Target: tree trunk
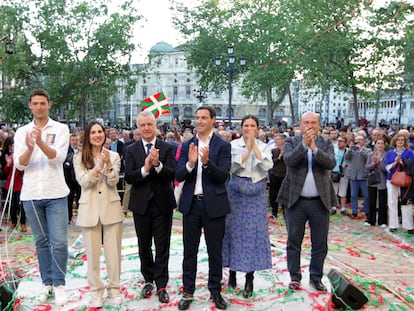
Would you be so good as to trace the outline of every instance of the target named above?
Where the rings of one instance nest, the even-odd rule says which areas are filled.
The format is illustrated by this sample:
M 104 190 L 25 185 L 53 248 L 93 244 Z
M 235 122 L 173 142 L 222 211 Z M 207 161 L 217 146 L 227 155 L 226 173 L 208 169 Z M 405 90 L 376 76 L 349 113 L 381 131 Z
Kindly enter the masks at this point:
M 357 89 L 354 85 L 352 88 L 353 101 L 354 109 L 354 114 L 355 122 L 356 126 L 359 126 L 359 111 L 358 106 L 357 93 Z

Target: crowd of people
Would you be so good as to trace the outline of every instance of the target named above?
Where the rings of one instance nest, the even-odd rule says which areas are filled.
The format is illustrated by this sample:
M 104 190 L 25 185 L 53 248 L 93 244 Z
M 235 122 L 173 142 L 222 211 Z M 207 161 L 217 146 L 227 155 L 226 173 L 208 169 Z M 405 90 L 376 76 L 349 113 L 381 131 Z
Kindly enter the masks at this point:
M 34 236 L 42 286 L 38 296 L 39 303 L 44 303 L 53 293 L 56 306 L 66 304 L 65 279 L 68 259 L 67 240 L 68 225 L 74 220 L 73 208 L 77 209 L 76 225 L 80 227 L 87 256 L 87 280 L 90 287 L 88 307 L 101 308 L 104 304 L 121 305 L 123 300 L 120 288 L 122 224 L 128 209 L 132 212 L 138 243 L 141 272 L 145 282 L 141 292 L 145 298 L 156 292 L 161 303 L 168 303 L 170 299 L 167 289 L 169 274 L 168 268 L 173 210 L 181 211 L 183 231 L 182 297 L 178 304 L 179 311 L 189 309 L 196 289 L 197 257 L 202 231 L 206 242 L 208 258 L 208 288 L 216 309 L 227 309 L 227 303 L 221 295 L 223 268 L 228 268 L 229 275 L 227 287 L 235 289 L 237 285 L 236 272 L 245 273 L 243 297 L 252 297 L 255 271 L 273 268 L 267 218 L 269 213 L 276 218 L 282 209 L 287 231 L 287 265 L 290 277 L 289 290 L 298 290 L 301 286 L 302 274 L 300 262 L 301 247 L 305 233 L 305 224 L 309 223 L 312 247 L 309 275 L 310 284 L 316 291 L 327 291 L 322 281 L 324 262 L 328 251 L 327 242 L 330 216 L 340 210 L 341 214 L 347 215 L 347 202 L 351 202 L 350 218 L 365 216 L 365 226 L 380 226 L 394 232 L 400 228 L 400 214 L 403 228 L 410 234 L 414 234 L 413 213 L 413 188 L 411 184 L 400 185 L 394 179 L 396 172 L 407 172 L 412 181 L 414 158 L 414 128 L 391 133 L 384 127 L 369 127 L 355 131 L 337 123 L 321 127 L 319 116 L 313 112 L 303 114 L 297 127 L 262 128 L 256 116 L 248 115 L 243 118 L 238 129 L 217 126 L 215 109 L 204 105 L 197 108 L 194 128 L 190 123 L 180 129 L 175 122 L 169 132 L 160 132 L 152 112 L 143 111 L 138 114 L 135 129 L 120 132 L 115 128 L 108 128 L 92 120 L 83 131 L 69 131 L 67 126 L 51 119 L 48 114 L 52 104 L 47 91 L 39 89 L 31 92 L 28 104 L 33 116 L 33 121 L 8 134 L 0 156 L 2 187 L 11 193 L 10 215 L 12 221 L 9 229 L 15 230 L 20 222 L 22 232 L 26 232 L 26 218 Z M 107 275 L 106 285 L 101 279 L 99 258 L 103 246 Z M 151 244 L 155 243 L 155 257 Z

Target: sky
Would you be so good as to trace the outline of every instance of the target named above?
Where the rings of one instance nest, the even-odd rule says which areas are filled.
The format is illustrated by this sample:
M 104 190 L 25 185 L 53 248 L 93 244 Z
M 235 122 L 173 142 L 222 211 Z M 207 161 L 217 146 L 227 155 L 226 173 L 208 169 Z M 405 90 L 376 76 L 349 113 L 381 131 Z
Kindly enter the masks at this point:
M 134 31 L 135 43 L 140 43 L 142 49 L 139 49 L 133 54 L 132 63 L 143 63 L 151 47 L 160 41 L 164 41 L 170 44 L 174 47 L 184 42 L 184 40 L 178 31 L 174 29 L 171 20 L 172 16 L 169 0 L 139 0 L 139 6 L 140 4 L 139 13 L 148 21 L 139 23 L 142 26 L 137 26 Z M 199 1 L 193 0 L 180 0 L 184 3 L 191 5 L 196 3 Z
M 185 42 L 178 31 L 174 29 L 172 22 L 172 14 L 170 10 L 170 5 L 169 0 L 138 0 L 139 6 L 139 12 L 147 21 L 143 21 L 136 27 L 134 32 L 135 36 L 135 43 L 140 43 L 141 47 L 133 54 L 132 63 L 143 63 L 145 60 L 151 47 L 160 41 L 164 41 L 170 44 L 174 47 Z M 200 0 L 180 0 L 180 2 L 188 6 L 193 7 L 200 4 Z M 392 0 L 374 0 L 372 5 L 380 6 L 391 1 Z M 405 0 L 409 3 L 414 3 L 414 0 Z

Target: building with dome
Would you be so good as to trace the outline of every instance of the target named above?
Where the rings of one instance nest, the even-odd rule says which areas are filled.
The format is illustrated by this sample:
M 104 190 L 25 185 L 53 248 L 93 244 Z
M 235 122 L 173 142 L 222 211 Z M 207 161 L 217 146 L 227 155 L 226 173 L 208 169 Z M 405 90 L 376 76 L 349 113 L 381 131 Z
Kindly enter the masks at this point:
M 161 41 L 150 48 L 147 64 L 131 65 L 141 73 L 135 77 L 137 81 L 134 94 L 127 96 L 124 88 L 121 87 L 115 98 L 113 110 L 108 111 L 105 123 L 125 127 L 134 127 L 137 115 L 141 110 L 140 101 L 158 92 L 163 91 L 171 107 L 172 114 L 159 117 L 159 124 L 171 124 L 173 117 L 180 121 L 195 119 L 195 112 L 199 105 L 206 104 L 215 107 L 218 121 L 224 123 L 228 121 L 229 95 L 228 91 L 205 92 L 201 90 L 195 72 L 188 68 L 185 53 L 178 47 L 174 47 L 167 42 Z M 351 94 L 337 93 L 333 90 L 321 95 L 317 89 L 305 89 L 300 81 L 293 81 L 291 88 L 292 99 L 295 116 L 295 120 L 291 119 L 289 101 L 287 97 L 275 112 L 272 119 L 273 125 L 282 118 L 290 124 L 296 122 L 305 111 L 314 111 L 320 114 L 322 123 L 333 123 L 337 117 L 343 120 L 343 124 L 347 125 L 354 122 L 354 115 Z M 377 120 L 384 119 L 388 123 L 414 124 L 414 101 L 412 92 L 404 92 L 400 89 L 385 95 L 380 99 Z M 232 123 L 236 124 L 247 114 L 257 115 L 261 124 L 266 124 L 266 112 L 267 108 L 265 100 L 253 102 L 243 97 L 240 91 L 240 84 L 233 83 L 233 87 L 231 111 Z M 373 122 L 375 113 L 375 101 L 360 98 L 358 104 L 361 118 Z
M 199 105 L 206 104 L 215 107 L 217 114 L 217 120 L 221 120 L 226 121 L 228 115 L 227 112 L 229 104 L 228 91 L 206 92 L 200 89 L 197 78 L 194 71 L 190 70 L 187 65 L 185 54 L 179 47 L 174 47 L 166 42 L 162 41 L 152 46 L 149 52 L 147 64 L 133 65 L 139 67 L 143 70 L 141 75 L 135 77 L 137 81 L 135 92 L 132 96 L 127 97 L 122 89 L 115 99 L 117 110 L 116 115 L 117 125 L 121 124 L 125 126 L 131 127 L 135 126 L 135 120 L 138 113 L 141 109 L 139 105 L 141 100 L 150 96 L 158 92 L 163 91 L 171 107 L 172 115 L 161 116 L 159 120 L 162 123 L 171 123 L 173 117 L 181 121 L 188 119 L 194 120 L 196 110 Z M 232 106 L 232 123 L 237 121 L 247 114 L 252 114 L 257 115 L 263 124 L 265 122 L 266 112 L 266 105 L 265 101 L 252 104 L 239 93 L 240 85 L 233 83 Z

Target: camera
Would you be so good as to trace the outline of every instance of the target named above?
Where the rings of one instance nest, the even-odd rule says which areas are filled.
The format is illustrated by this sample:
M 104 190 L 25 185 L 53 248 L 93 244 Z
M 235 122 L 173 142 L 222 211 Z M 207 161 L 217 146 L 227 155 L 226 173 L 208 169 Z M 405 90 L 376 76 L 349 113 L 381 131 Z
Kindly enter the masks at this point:
M 341 177 L 344 177 L 344 169 L 343 165 L 340 165 L 339 168 L 339 173 Z

